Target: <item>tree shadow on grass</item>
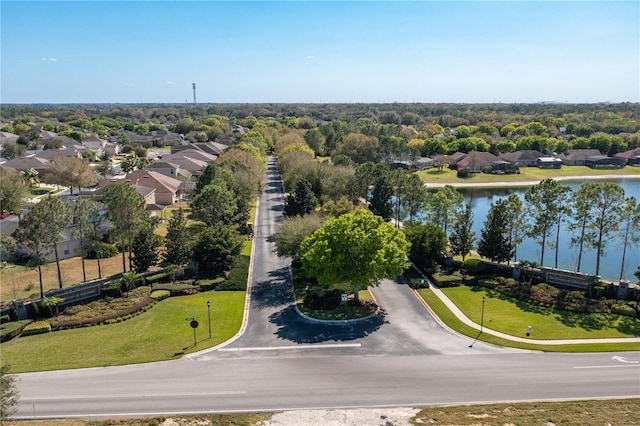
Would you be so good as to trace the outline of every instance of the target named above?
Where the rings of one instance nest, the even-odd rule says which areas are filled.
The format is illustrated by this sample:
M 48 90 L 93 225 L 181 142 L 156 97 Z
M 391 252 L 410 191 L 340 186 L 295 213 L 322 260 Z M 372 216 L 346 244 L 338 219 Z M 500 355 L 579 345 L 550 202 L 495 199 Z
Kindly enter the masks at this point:
M 319 323 L 307 320 L 300 316 L 292 305 L 279 312 L 272 314 L 268 320 L 279 327 L 276 335 L 280 338 L 296 343 L 306 343 L 304 344 L 327 342 L 340 342 L 349 341 L 365 337 L 377 331 L 385 321 L 385 314 L 381 313 L 365 319 L 345 324 L 335 324 Z
M 253 283 L 251 291 L 251 302 L 252 306 L 259 308 L 276 307 L 291 303 L 294 297 L 293 288 L 289 279 L 289 269 L 286 267 L 269 272 L 269 280 Z

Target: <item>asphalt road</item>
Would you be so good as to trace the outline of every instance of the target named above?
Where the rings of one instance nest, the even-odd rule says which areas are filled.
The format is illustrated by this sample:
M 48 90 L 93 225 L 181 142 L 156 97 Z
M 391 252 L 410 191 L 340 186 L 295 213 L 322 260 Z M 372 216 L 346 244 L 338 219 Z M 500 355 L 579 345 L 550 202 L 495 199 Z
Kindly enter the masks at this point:
M 291 409 L 408 406 L 503 401 L 602 398 L 640 396 L 640 353 L 553 354 L 505 349 L 478 342 L 470 348 L 471 339 L 451 333 L 437 323 L 405 285 L 386 280 L 373 292 L 383 310 L 381 314 L 363 321 L 341 325 L 320 324 L 303 319 L 293 310 L 288 259 L 278 259 L 273 252 L 273 233 L 280 223 L 283 203 L 282 186 L 271 160 L 255 230 L 254 265 L 248 321 L 243 334 L 228 344 L 174 361 L 126 366 L 22 374 L 18 385 L 21 393 L 19 418 L 140 416 L 245 411 L 271 411 Z

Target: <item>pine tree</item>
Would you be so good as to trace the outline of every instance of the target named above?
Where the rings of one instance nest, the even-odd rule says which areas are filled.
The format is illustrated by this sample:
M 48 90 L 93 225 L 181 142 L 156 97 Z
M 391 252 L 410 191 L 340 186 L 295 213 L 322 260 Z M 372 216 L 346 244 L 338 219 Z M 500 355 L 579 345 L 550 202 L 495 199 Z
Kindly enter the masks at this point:
M 507 261 L 513 257 L 513 248 L 510 241 L 510 233 L 507 209 L 509 203 L 499 199 L 495 204 L 492 203 L 485 222 L 484 227 L 481 231 L 481 237 L 478 243 L 478 253 L 483 256 L 495 262 L 503 262 Z
M 190 261 L 192 254 L 192 244 L 190 234 L 187 227 L 187 221 L 182 208 L 180 208 L 170 217 L 165 240 L 165 250 L 163 258 L 167 263 L 177 265 L 183 265 Z
M 450 243 L 453 255 L 461 255 L 464 262 L 466 256 L 472 250 L 475 239 L 475 234 L 472 230 L 473 220 L 473 212 L 470 204 L 466 204 L 463 210 L 456 214 L 452 228 L 452 233 L 450 237 Z
M 388 222 L 393 216 L 393 204 L 392 200 L 393 192 L 393 188 L 386 177 L 382 176 L 376 180 L 373 189 L 369 209 L 373 213 L 378 216 L 382 217 L 385 222 Z

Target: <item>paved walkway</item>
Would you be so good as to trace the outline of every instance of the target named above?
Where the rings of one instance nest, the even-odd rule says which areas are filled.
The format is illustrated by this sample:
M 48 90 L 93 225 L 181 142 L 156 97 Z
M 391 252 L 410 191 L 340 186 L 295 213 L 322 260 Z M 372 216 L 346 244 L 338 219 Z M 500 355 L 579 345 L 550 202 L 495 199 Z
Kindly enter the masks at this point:
M 639 343 L 638 349 L 640 350 L 640 338 L 612 338 L 590 339 L 570 339 L 548 340 L 533 339 L 513 336 L 482 326 L 482 333 L 493 335 L 504 339 L 516 342 L 543 345 L 591 344 L 598 343 Z M 429 279 L 425 277 L 430 286 L 430 288 L 433 292 L 452 312 L 456 317 L 466 325 L 480 331 L 480 325 L 472 321 L 435 285 Z M 416 292 L 416 297 L 423 301 L 424 305 L 432 314 L 445 328 L 450 328 L 441 321 L 433 311 Z

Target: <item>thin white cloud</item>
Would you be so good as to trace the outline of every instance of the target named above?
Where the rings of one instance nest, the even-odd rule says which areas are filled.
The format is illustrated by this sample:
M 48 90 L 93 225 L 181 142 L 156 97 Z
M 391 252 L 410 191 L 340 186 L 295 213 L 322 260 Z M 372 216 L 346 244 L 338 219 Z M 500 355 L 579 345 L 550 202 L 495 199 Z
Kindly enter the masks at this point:
M 306 57 L 308 60 L 312 60 L 316 58 L 314 55 L 309 55 Z
M 43 57 L 41 60 L 45 62 L 57 62 L 57 58 L 53 57 L 48 57 L 50 58 Z
M 176 83 L 172 81 L 166 81 L 166 84 L 169 85 L 175 85 Z

